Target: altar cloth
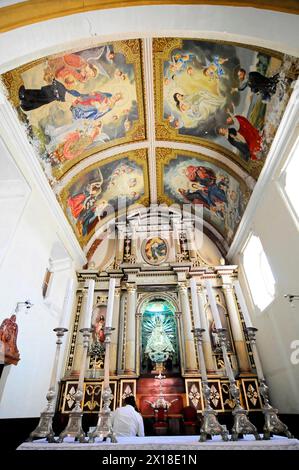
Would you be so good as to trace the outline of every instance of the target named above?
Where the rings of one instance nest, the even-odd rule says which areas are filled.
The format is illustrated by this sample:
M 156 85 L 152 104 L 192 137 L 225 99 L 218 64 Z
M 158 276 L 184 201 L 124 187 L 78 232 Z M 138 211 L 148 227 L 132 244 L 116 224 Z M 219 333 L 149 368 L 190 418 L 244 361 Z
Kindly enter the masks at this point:
M 111 450 L 115 451 L 120 450 L 189 450 L 193 451 L 208 450 L 299 450 L 299 440 L 278 436 L 274 436 L 269 440 L 264 440 L 256 441 L 253 435 L 247 435 L 237 441 L 232 441 L 224 442 L 220 436 L 213 436 L 213 438 L 204 442 L 199 442 L 199 436 L 193 435 L 191 436 L 156 436 L 134 437 L 119 437 L 117 443 L 104 442 L 97 439 L 95 443 L 81 443 L 75 442 L 70 438 L 65 438 L 64 443 L 49 443 L 44 439 L 39 439 L 33 442 L 24 442 L 16 449 L 21 451 L 30 450 L 46 451 L 53 450 L 78 450 L 82 451 L 87 450 L 104 451 Z

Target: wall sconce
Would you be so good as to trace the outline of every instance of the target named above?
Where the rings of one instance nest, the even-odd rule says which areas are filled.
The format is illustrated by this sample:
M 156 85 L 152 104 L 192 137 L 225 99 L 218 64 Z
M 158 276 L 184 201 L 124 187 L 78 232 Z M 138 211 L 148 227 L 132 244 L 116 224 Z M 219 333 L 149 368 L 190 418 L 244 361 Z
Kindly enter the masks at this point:
M 295 300 L 299 300 L 299 295 L 289 294 L 285 294 L 284 297 L 288 299 L 288 301 L 292 304 Z
M 20 310 L 23 305 L 26 309 L 29 309 L 34 306 L 33 305 L 32 303 L 29 299 L 23 302 L 19 302 L 16 304 L 15 313 L 16 315 Z

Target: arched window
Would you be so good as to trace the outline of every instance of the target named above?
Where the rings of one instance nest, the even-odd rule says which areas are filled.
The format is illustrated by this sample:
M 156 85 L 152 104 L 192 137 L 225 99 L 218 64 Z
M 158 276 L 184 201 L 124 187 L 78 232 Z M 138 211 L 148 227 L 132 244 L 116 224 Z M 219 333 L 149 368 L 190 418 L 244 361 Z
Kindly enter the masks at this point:
M 298 138 L 283 169 L 279 180 L 280 184 L 284 197 L 287 201 L 287 205 L 295 219 L 298 224 L 299 220 L 299 187 L 298 183 L 299 165 L 299 140 Z
M 254 304 L 262 311 L 273 301 L 275 294 L 275 280 L 272 271 L 260 240 L 257 236 L 251 235 L 243 251 L 243 264 L 245 273 L 249 286 Z

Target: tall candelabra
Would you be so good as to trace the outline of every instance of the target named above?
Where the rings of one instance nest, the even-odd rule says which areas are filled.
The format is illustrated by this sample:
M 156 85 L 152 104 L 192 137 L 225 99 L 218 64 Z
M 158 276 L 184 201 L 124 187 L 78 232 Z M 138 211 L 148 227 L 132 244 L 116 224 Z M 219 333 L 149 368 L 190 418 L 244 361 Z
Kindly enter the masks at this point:
M 50 383 L 49 389 L 47 393 L 46 398 L 48 402 L 46 407 L 44 411 L 40 415 L 40 419 L 38 424 L 34 431 L 31 432 L 27 441 L 32 442 L 36 438 L 47 438 L 47 442 L 56 442 L 54 436 L 52 425 L 55 412 L 55 408 L 57 395 L 57 374 L 60 354 L 62 339 L 64 335 L 68 330 L 62 327 L 58 327 L 53 330 L 56 334 L 57 339 L 56 342 L 56 348 Z
M 235 407 L 232 413 L 234 418 L 234 424 L 232 430 L 232 440 L 237 441 L 239 434 L 252 434 L 255 436 L 256 440 L 260 440 L 260 436 L 257 431 L 256 427 L 251 423 L 248 417 L 248 411 L 244 409 L 241 405 L 240 400 L 240 391 L 236 383 L 232 369 L 229 359 L 226 346 L 227 342 L 226 329 L 224 328 L 220 328 L 216 330 L 218 335 L 221 347 L 227 375 L 229 379 L 230 386 L 229 387 L 230 393 L 235 403 Z
M 202 386 L 204 398 L 204 402 L 203 421 L 200 431 L 200 441 L 202 442 L 206 441 L 207 437 L 215 435 L 220 435 L 224 441 L 228 441 L 228 431 L 218 422 L 217 415 L 217 411 L 213 409 L 210 404 L 210 399 L 211 391 L 208 385 L 208 381 L 202 344 L 202 336 L 205 329 L 199 328 L 195 328 L 193 331 L 196 342 L 200 366 L 200 370 L 202 381 Z
M 272 407 L 270 403 L 269 394 L 269 389 L 266 383 L 261 364 L 256 344 L 256 333 L 258 329 L 254 327 L 248 327 L 246 328 L 251 345 L 253 356 L 255 362 L 257 374 L 259 382 L 259 390 L 264 402 L 262 408 L 265 419 L 265 422 L 263 430 L 264 432 L 264 439 L 270 439 L 272 433 L 281 434 L 285 434 L 289 438 L 293 437 L 289 431 L 287 426 L 279 419 L 278 415 L 278 410 Z
M 109 376 L 110 354 L 111 333 L 115 329 L 110 327 L 105 327 L 104 331 L 105 335 L 105 346 L 104 377 L 104 383 L 102 399 L 103 399 L 103 405 L 102 409 L 99 413 L 98 421 L 95 430 L 91 433 L 89 438 L 89 442 L 94 442 L 96 437 L 102 438 L 106 440 L 106 438 L 110 438 L 112 444 L 117 442 L 116 436 L 112 428 L 111 413 L 110 404 L 113 398 L 113 397 L 109 383 Z
M 82 354 L 80 372 L 77 390 L 74 397 L 75 399 L 75 405 L 74 409 L 70 412 L 69 417 L 68 423 L 66 427 L 59 436 L 59 442 L 63 441 L 65 437 L 69 436 L 75 438 L 75 440 L 83 443 L 86 442 L 85 433 L 82 427 L 82 420 L 83 412 L 81 404 L 83 397 L 84 375 L 85 375 L 86 363 L 88 349 L 91 332 L 94 331 L 90 328 L 85 328 L 79 329 L 83 336 L 83 350 Z

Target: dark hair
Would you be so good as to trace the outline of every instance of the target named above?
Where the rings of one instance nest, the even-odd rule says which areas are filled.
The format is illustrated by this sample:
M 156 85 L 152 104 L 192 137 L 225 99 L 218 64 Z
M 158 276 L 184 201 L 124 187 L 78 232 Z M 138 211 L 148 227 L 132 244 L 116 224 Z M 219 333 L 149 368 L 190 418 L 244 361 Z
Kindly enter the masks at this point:
M 133 395 L 129 395 L 131 396 L 126 396 L 124 400 L 125 405 L 131 405 L 138 413 L 139 411 L 136 404 L 135 399 Z
M 246 70 L 244 68 L 240 68 L 238 71 L 238 72 L 242 72 L 244 75 L 245 77 L 246 75 Z
M 174 92 L 173 98 L 176 104 L 176 106 L 179 110 L 180 108 L 180 103 L 177 97 L 177 95 L 181 94 L 177 92 L 175 94 Z

